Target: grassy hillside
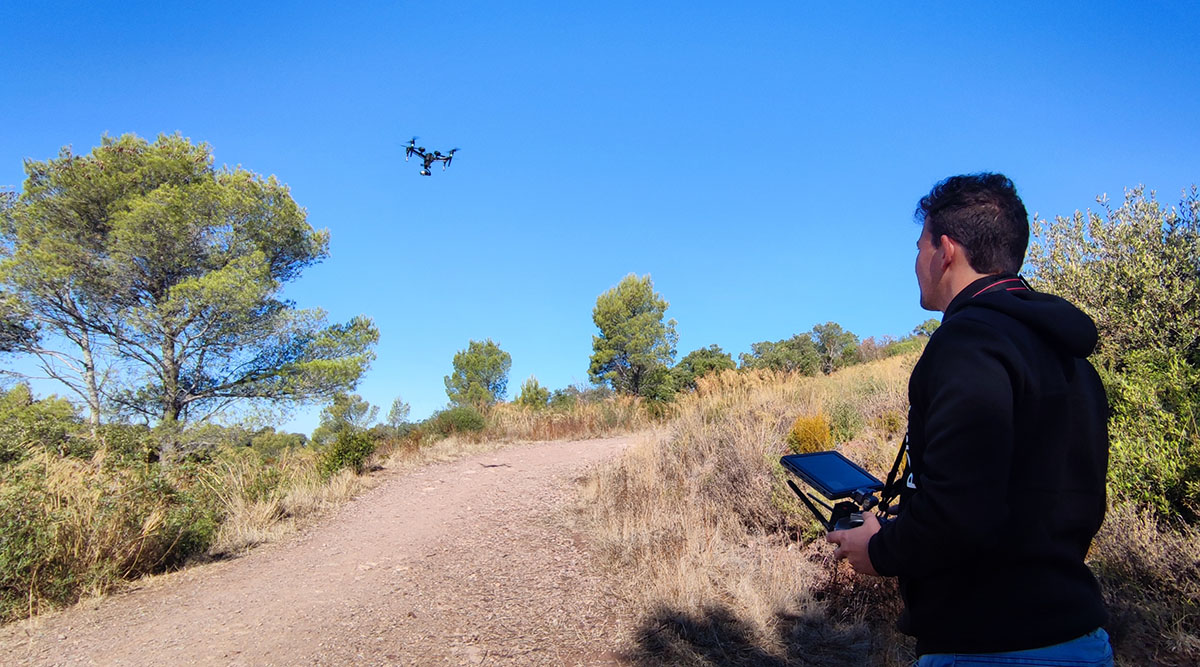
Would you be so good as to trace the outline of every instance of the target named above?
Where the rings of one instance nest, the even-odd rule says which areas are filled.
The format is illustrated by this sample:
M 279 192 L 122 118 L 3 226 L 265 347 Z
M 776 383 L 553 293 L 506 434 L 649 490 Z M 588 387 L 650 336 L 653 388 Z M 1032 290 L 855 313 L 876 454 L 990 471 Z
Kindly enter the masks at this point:
M 701 379 L 698 391 L 680 400 L 673 420 L 661 432 L 591 478 L 582 512 L 609 565 L 629 585 L 625 593 L 645 612 L 638 622 L 636 660 L 647 663 L 776 665 L 908 664 L 912 657 L 912 642 L 892 629 L 900 605 L 892 580 L 855 576 L 845 563 L 835 564 L 819 530 L 785 487 L 779 456 L 804 444 L 813 423 L 826 424 L 839 449 L 882 479 L 890 466 L 903 434 L 907 377 L 917 357 L 916 353 L 851 368 L 825 377 L 731 371 Z M 1161 523 L 1135 506 L 1120 503 L 1111 510 L 1104 530 L 1094 544 L 1090 564 L 1101 578 L 1114 617 L 1109 628 L 1119 655 L 1132 664 L 1195 664 L 1200 657 L 1196 599 L 1200 599 L 1200 538 L 1191 526 Z

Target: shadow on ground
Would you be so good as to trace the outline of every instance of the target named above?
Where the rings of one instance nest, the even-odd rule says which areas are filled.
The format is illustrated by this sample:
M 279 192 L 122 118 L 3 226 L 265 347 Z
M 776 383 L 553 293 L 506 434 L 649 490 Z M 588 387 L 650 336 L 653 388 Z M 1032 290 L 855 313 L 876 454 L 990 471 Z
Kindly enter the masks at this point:
M 872 582 L 860 578 L 835 576 L 808 593 L 797 607 L 806 611 L 800 614 L 780 614 L 773 619 L 776 636 L 766 636 L 725 605 L 709 605 L 696 614 L 661 606 L 645 616 L 635 633 L 635 647 L 626 660 L 636 665 L 714 665 L 784 667 L 815 667 L 857 665 L 907 665 L 913 659 L 911 642 L 891 629 L 898 611 L 894 586 Z

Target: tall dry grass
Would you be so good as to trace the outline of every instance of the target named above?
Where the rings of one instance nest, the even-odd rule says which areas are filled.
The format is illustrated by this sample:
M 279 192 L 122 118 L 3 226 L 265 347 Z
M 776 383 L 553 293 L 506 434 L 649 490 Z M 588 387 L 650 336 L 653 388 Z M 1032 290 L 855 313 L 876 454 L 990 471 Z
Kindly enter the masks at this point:
M 623 396 L 615 396 L 596 401 L 579 401 L 567 407 L 555 408 L 534 408 L 513 403 L 502 403 L 489 408 L 487 415 L 487 427 L 480 437 L 489 440 L 529 440 L 534 441 L 568 439 L 584 439 L 645 429 L 656 423 L 655 410 L 666 409 L 656 404 L 652 408 L 645 399 Z
M 221 519 L 212 543 L 206 552 L 210 555 L 236 554 L 257 545 L 277 540 L 293 532 L 297 527 L 337 506 L 372 485 L 372 480 L 360 476 L 350 469 L 343 469 L 329 476 L 323 474 L 318 457 L 311 450 L 285 449 L 276 457 L 264 460 L 250 450 L 227 452 L 205 468 L 201 480 L 217 501 Z
M 776 461 L 788 450 L 787 435 L 799 416 L 821 416 L 831 427 L 840 450 L 882 479 L 890 467 L 904 431 L 907 381 L 916 354 L 855 366 L 827 377 L 810 378 L 766 373 L 729 372 L 701 379 L 698 392 L 679 401 L 673 421 L 587 480 L 581 514 L 606 563 L 628 584 L 623 593 L 641 613 L 630 658 L 637 664 L 727 665 L 905 665 L 912 660 L 912 642 L 892 629 L 900 606 L 892 581 L 853 575 L 846 565 L 834 563 L 819 530 L 784 485 L 785 474 Z M 1179 521 L 1168 524 L 1128 504 L 1112 506 L 1087 561 L 1101 582 L 1112 616 L 1108 629 L 1120 664 L 1200 665 L 1200 531 Z M 800 420 L 807 426 L 822 419 Z
M 616 464 L 595 474 L 587 483 L 582 511 L 602 555 L 630 586 L 625 592 L 636 607 L 647 610 L 639 623 L 633 660 L 653 664 L 864 664 L 870 661 L 899 664 L 908 658 L 907 645 L 887 631 L 896 610 L 890 583 L 857 578 L 830 562 L 830 551 L 812 540 L 811 521 L 786 488 L 778 458 L 787 452 L 786 433 L 799 415 L 826 415 L 833 426 L 851 437 L 839 447 L 878 476 L 885 475 L 900 440 L 895 423 L 906 407 L 905 387 L 914 355 L 851 368 L 829 377 L 814 378 L 766 372 L 728 372 L 699 379 L 697 392 L 679 400 L 674 418 L 659 435 L 644 439 Z
M 281 536 L 361 490 L 370 482 L 346 470 L 326 480 L 317 469 L 316 456 L 308 451 L 285 452 L 278 460 L 264 460 L 251 450 L 228 450 L 207 463 L 163 466 L 132 463 L 101 448 L 88 461 L 39 450 L 7 469 L 0 485 L 0 623 L 20 619 L 118 588 L 126 581 L 175 569 L 189 562 L 235 553 Z
M 1098 577 L 1109 608 L 1110 620 L 1107 627 L 1121 664 L 1180 667 L 1200 665 L 1200 528 L 1185 524 L 1165 525 L 1151 510 L 1126 504 L 1111 508 L 1092 547 L 1089 563 Z

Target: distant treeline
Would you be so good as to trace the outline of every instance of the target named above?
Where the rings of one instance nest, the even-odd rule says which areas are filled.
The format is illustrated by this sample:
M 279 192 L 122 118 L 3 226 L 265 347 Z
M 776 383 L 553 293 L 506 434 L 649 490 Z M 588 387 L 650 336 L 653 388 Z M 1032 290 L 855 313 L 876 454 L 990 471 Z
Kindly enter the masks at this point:
M 777 341 L 764 341 L 752 344 L 750 352 L 740 354 L 738 363 L 716 344 L 694 350 L 677 360 L 676 320 L 663 320 L 669 303 L 655 291 L 650 276 L 629 275 L 598 297 L 592 316 L 599 333 L 594 336 L 588 375 L 595 388 L 657 402 L 669 402 L 678 393 L 696 389 L 696 379 L 707 374 L 736 368 L 779 371 L 808 375 L 827 374 L 858 363 L 872 361 L 918 349 L 938 325 L 937 319 L 928 319 L 903 338 L 863 339 L 832 321 L 814 326 L 810 331 Z M 504 399 L 512 359 L 491 339 L 471 342 L 453 358 L 454 373 L 445 380 L 450 403 L 484 408 Z M 537 409 L 565 404 L 586 391 L 576 388 L 550 391 L 532 376 L 523 383 L 515 403 Z

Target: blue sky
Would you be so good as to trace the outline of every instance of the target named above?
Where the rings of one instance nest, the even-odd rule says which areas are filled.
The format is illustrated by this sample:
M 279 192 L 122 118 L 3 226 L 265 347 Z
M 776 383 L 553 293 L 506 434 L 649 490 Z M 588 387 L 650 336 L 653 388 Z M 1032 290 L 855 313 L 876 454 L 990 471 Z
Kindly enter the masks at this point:
M 1095 197 L 1142 183 L 1173 204 L 1184 187 L 1200 181 L 1200 9 L 1187 3 L 722 3 L 232 3 L 5 3 L 0 39 L 0 186 L 21 187 L 23 158 L 47 159 L 65 144 L 85 153 L 107 134 L 176 132 L 212 145 L 218 162 L 278 176 L 308 213 L 312 226 L 331 230 L 331 255 L 286 290 L 300 307 L 324 307 L 338 322 L 365 313 L 381 328 L 378 358 L 357 391 L 385 411 L 400 394 L 420 419 L 443 405 L 453 354 L 473 339 L 492 338 L 511 354 L 510 397 L 531 373 L 552 389 L 587 379 L 595 298 L 629 273 L 650 274 L 678 323 L 680 354 L 714 343 L 736 356 L 755 341 L 781 339 L 831 319 L 862 336 L 903 335 L 933 314 L 920 310 L 912 267 L 918 228 L 911 222 L 916 200 L 945 175 L 987 170 L 1012 176 L 1030 211 L 1051 217 L 1095 206 Z M 414 134 L 430 149 L 462 148 L 449 170 L 423 178 L 401 148 Z M 309 432 L 320 406 L 297 411 L 286 428 Z

